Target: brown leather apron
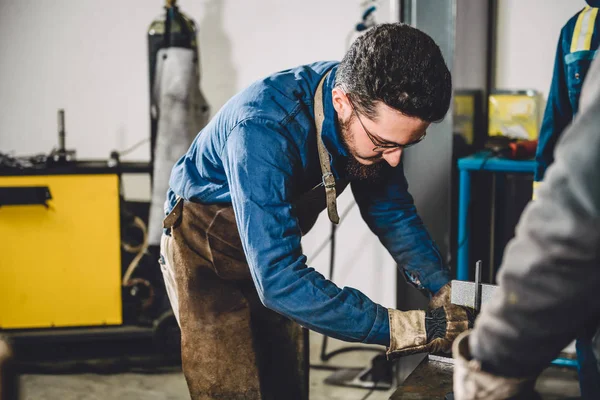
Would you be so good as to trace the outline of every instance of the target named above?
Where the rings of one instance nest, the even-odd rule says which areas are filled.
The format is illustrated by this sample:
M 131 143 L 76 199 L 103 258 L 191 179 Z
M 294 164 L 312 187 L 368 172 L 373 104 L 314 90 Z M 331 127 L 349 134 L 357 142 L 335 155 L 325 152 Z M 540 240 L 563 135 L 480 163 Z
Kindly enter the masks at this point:
M 223 399 L 230 400 L 308 400 L 308 378 L 309 366 L 307 330 L 291 320 L 264 307 L 257 294 L 242 247 L 232 206 L 228 204 L 206 205 L 180 199 L 164 222 L 164 227 L 171 230 L 167 245 L 173 265 L 178 302 L 183 370 L 193 400 Z M 333 189 L 330 178 L 325 182 L 302 196 L 295 204 L 302 232 L 306 233 L 314 224 L 320 212 L 326 208 L 326 190 L 333 193 L 333 202 L 337 193 L 341 193 L 348 182 L 338 182 Z M 316 95 L 315 108 L 322 106 L 320 91 Z M 317 123 L 318 141 L 320 141 L 321 124 Z M 323 175 L 330 174 L 330 170 L 323 170 Z

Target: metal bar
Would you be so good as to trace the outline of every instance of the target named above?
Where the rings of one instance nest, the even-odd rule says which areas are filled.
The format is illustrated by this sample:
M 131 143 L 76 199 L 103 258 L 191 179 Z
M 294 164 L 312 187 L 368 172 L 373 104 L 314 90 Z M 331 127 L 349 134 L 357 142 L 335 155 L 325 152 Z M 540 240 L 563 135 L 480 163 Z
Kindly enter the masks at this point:
M 482 152 L 473 155 L 465 157 L 458 160 L 458 166 L 461 171 L 464 170 L 483 171 L 509 173 L 533 173 L 537 163 L 533 160 L 512 160 L 489 156 L 489 152 Z
M 417 23 L 417 0 L 412 0 L 411 9 L 411 20 L 410 24 L 414 27 L 416 27 Z
M 478 314 L 481 308 L 481 297 L 482 293 L 481 280 L 481 269 L 482 261 L 480 260 L 476 262 L 475 279 L 475 288 L 474 305 L 474 309 Z
M 457 280 L 453 280 L 451 283 L 452 287 L 451 296 L 451 303 L 457 305 L 468 307 L 475 308 L 476 284 L 473 282 Z M 498 286 L 489 284 L 480 284 L 481 293 L 480 298 L 480 304 L 483 305 L 491 299 Z
M 58 112 L 58 129 L 59 143 L 59 147 L 58 151 L 62 153 L 66 152 L 65 137 L 65 116 L 64 109 L 59 109 Z
M 461 170 L 459 180 L 459 204 L 458 227 L 457 270 L 457 279 L 465 281 L 469 279 L 469 270 L 468 266 L 469 258 L 469 241 L 470 237 L 469 226 L 469 208 L 471 192 L 471 181 L 470 172 L 466 170 Z
M 452 288 L 451 295 L 451 303 L 457 305 L 468 307 L 475 308 L 475 303 L 474 299 L 476 295 L 476 288 L 477 286 L 475 282 L 471 282 L 456 280 L 451 281 Z M 484 304 L 490 300 L 499 286 L 488 284 L 480 284 L 481 294 L 481 304 Z M 571 368 L 577 368 L 577 361 L 569 358 L 559 357 L 551 362 L 552 365 Z
M 493 270 L 495 258 L 496 237 L 497 223 L 497 215 L 496 211 L 497 205 L 497 198 L 498 192 L 497 185 L 498 177 L 496 173 L 492 173 L 491 201 L 489 213 L 490 228 L 489 251 L 489 260 L 488 262 L 490 266 L 490 277 L 494 276 L 493 275 Z
M 573 368 L 577 368 L 578 364 L 577 365 L 577 360 L 565 358 L 559 357 L 561 358 L 557 358 L 551 362 L 551 364 L 556 366 Z
M 153 329 L 150 327 L 144 327 L 121 325 L 123 326 L 105 327 L 73 328 L 32 329 L 30 330 L 4 330 L 3 333 L 14 342 L 15 346 L 19 344 L 31 343 L 43 341 L 48 342 L 57 342 L 69 340 L 75 340 L 78 342 L 91 342 L 101 340 L 111 340 L 131 338 L 149 338 L 153 337 Z

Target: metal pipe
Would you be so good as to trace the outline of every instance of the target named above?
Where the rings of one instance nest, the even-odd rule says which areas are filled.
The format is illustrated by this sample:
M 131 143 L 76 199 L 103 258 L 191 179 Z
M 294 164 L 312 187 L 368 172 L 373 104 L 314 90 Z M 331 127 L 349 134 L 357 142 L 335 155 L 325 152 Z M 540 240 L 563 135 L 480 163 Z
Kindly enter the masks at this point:
M 410 25 L 414 27 L 417 27 L 417 0 L 412 0 L 411 7 L 411 18 Z
M 330 240 L 330 257 L 329 276 L 329 280 L 333 280 L 334 269 L 335 261 L 336 239 L 336 230 L 337 226 L 335 223 L 331 223 Z M 323 338 L 320 357 L 321 361 L 327 361 L 335 354 L 327 354 L 327 347 L 328 337 L 324 334 Z
M 578 366 L 577 360 L 565 358 L 557 358 L 551 362 L 551 364 L 557 366 L 562 367 L 577 368 Z
M 470 263 L 469 259 L 470 253 L 470 230 L 469 211 L 471 191 L 471 180 L 470 171 L 466 170 L 460 170 L 459 187 L 459 201 L 458 224 L 458 237 L 457 260 L 457 280 L 468 281 L 469 279 L 469 267 Z
M 60 153 L 64 153 L 66 151 L 65 140 L 65 116 L 64 109 L 59 109 L 58 112 L 58 125 L 59 145 L 59 149 L 58 149 Z

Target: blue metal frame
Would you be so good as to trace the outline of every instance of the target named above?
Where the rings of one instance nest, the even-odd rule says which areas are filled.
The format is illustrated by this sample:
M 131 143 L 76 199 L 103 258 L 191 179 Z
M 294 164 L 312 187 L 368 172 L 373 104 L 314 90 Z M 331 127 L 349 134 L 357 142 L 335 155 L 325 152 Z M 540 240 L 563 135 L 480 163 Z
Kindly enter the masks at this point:
M 578 363 L 576 359 L 561 358 L 557 358 L 550 363 L 555 366 L 572 368 L 576 369 L 578 367 Z
M 459 178 L 458 231 L 457 268 L 457 280 L 468 280 L 469 274 L 469 264 L 470 237 L 468 215 L 468 211 L 471 195 L 471 178 L 470 173 L 473 171 L 486 171 L 496 173 L 534 173 L 536 163 L 532 160 L 519 161 L 515 160 L 504 159 L 492 156 L 489 152 L 481 152 L 458 160 Z
M 470 175 L 472 171 L 485 171 L 495 173 L 534 173 L 536 164 L 534 160 L 525 160 L 521 161 L 505 159 L 493 156 L 488 152 L 481 152 L 458 160 L 459 178 L 458 231 L 457 266 L 457 279 L 465 281 L 469 280 L 469 264 L 470 236 L 468 216 L 469 214 L 468 209 L 470 204 L 471 192 L 471 177 Z M 573 368 L 577 368 L 577 360 L 562 358 L 558 358 L 552 361 L 552 365 Z

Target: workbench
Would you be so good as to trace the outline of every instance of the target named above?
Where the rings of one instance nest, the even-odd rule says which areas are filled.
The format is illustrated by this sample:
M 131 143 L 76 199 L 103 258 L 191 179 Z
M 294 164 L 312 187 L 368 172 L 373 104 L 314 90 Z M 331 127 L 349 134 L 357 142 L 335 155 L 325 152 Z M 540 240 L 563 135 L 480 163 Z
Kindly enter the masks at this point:
M 453 391 L 453 364 L 425 358 L 403 383 L 391 396 L 389 400 L 443 400 L 446 394 Z M 545 370 L 536 383 L 536 389 L 542 396 L 543 400 L 564 400 L 579 396 L 579 389 L 577 372 L 571 369 L 557 367 L 553 366 Z
M 453 378 L 452 380 L 453 370 L 453 364 L 437 361 L 432 361 L 426 357 L 389 399 L 392 400 L 443 400 L 446 394 L 452 392 Z

